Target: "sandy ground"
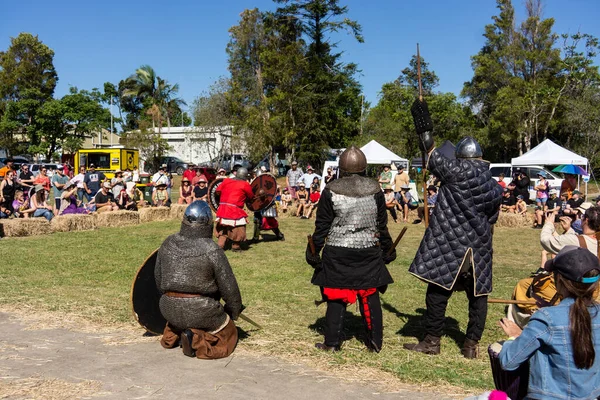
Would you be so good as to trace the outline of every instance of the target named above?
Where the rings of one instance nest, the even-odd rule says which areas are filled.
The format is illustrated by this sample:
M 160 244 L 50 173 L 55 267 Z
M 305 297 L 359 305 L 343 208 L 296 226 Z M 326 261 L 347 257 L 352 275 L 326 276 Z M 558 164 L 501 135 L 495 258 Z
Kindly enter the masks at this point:
M 442 393 L 424 393 L 413 386 L 387 393 L 368 383 L 345 381 L 339 377 L 327 375 L 301 364 L 277 359 L 235 353 L 230 357 L 222 360 L 206 361 L 185 357 L 179 349 L 165 350 L 160 346 L 156 337 L 132 337 L 131 333 L 98 329 L 69 330 L 72 321 L 41 322 L 15 313 L 0 312 L 0 399 L 163 399 L 200 397 L 204 399 L 331 399 L 450 399 Z

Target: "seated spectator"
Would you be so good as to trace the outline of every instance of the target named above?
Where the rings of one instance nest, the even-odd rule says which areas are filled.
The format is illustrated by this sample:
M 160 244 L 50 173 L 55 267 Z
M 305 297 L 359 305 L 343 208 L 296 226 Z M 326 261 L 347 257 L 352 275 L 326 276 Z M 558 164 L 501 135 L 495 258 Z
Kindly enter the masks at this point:
M 395 223 L 398 223 L 396 209 L 397 205 L 398 207 L 398 202 L 395 197 L 391 187 L 389 187 L 384 189 L 384 196 L 386 204 L 386 207 Z
M 15 193 L 15 199 L 12 204 L 12 208 L 14 211 L 14 216 L 18 218 L 28 218 L 32 215 L 34 211 L 30 206 L 30 200 L 26 199 L 22 190 L 17 190 Z
M 573 190 L 572 195 L 572 197 L 568 200 L 567 201 L 566 207 L 563 211 L 564 215 L 572 215 L 577 213 L 576 209 L 585 201 L 581 198 L 579 190 Z
M 108 182 L 104 182 L 99 190 L 94 197 L 95 206 L 98 213 L 115 211 L 119 210 L 119 208 L 115 201 L 113 194 L 110 190 L 112 185 Z
M 589 202 L 585 202 L 581 204 L 581 206 L 576 209 L 577 212 L 571 224 L 571 228 L 575 231 L 575 233 L 579 235 L 583 234 L 583 228 L 582 224 L 583 220 L 583 216 L 588 209 L 594 206 L 593 205 L 593 204 Z M 573 218 L 572 214 L 570 218 Z
M 320 188 L 318 184 L 317 185 L 313 185 L 313 187 L 309 196 L 309 203 L 305 213 L 304 216 L 305 219 L 309 219 L 311 216 L 311 214 L 315 208 L 317 208 L 320 198 L 321 194 L 320 193 Z
M 433 185 L 429 185 L 427 189 L 428 191 L 427 202 L 429 215 L 431 216 L 437 200 L 437 187 Z M 418 219 L 413 222 L 413 224 L 417 224 L 421 223 L 424 218 L 424 207 L 422 206 L 417 209 L 418 213 Z
M 54 216 L 53 210 L 52 206 L 48 204 L 48 191 L 45 190 L 44 186 L 40 184 L 36 184 L 34 188 L 35 195 L 31 199 L 30 203 L 30 207 L 33 211 L 33 217 L 44 217 L 50 222 Z
M 407 185 L 403 185 L 400 189 L 399 195 L 397 199 L 403 213 L 403 218 L 404 222 L 408 222 L 408 215 L 410 210 L 418 209 L 418 202 L 412 198 L 410 191 L 410 187 Z
M 194 187 L 194 199 L 197 200 L 207 201 L 208 197 L 208 191 L 207 182 L 205 178 L 200 178 L 198 181 L 198 186 Z
M 113 195 L 114 198 L 117 199 L 121 193 L 121 192 L 125 190 L 125 181 L 123 176 L 123 172 L 119 169 L 114 172 L 115 176 L 111 181 L 111 191 Z
M 216 179 L 223 179 L 227 177 L 226 174 L 226 170 L 222 168 L 220 168 L 217 172 Z
M 138 211 L 138 206 L 136 201 L 132 198 L 129 195 L 126 189 L 123 189 L 119 194 L 119 196 L 115 199 L 116 203 L 120 210 L 134 211 Z
M 190 183 L 191 183 L 189 179 L 187 177 L 183 177 L 180 188 L 179 189 L 179 195 L 178 204 L 191 204 L 193 200 L 193 189 Z
M 129 201 L 135 203 L 135 208 L 127 204 L 126 209 L 136 210 L 143 207 L 147 206 L 147 202 L 144 200 L 143 193 L 136 187 L 136 183 L 132 181 L 126 184 L 126 188 L 127 194 L 129 198 Z
M 42 185 L 44 189 L 48 192 L 50 192 L 51 188 L 51 184 L 50 179 L 48 175 L 48 171 L 46 167 L 42 167 L 39 174 L 35 177 L 34 181 L 34 185 Z
M 314 177 L 310 187 L 310 193 L 312 193 L 315 189 L 315 188 L 319 190 L 320 192 L 320 180 L 318 177 Z
M 298 185 L 298 190 L 296 191 L 297 203 L 298 201 L 297 216 L 301 219 L 304 215 L 305 210 L 306 210 L 309 199 L 309 194 L 307 190 L 306 189 L 304 182 L 299 182 Z
M 154 207 L 166 206 L 166 207 L 170 206 L 170 201 L 167 189 L 167 183 L 160 183 L 156 186 L 156 190 L 153 193 L 152 198 Z
M 554 275 L 558 294 L 563 299 L 559 305 L 543 308 L 533 314 L 527 326 L 522 330 L 514 323 L 506 318 L 500 320 L 500 325 L 509 337 L 504 343 L 499 354 L 499 362 L 504 370 L 516 370 L 522 363 L 529 362 L 529 374 L 527 398 L 536 399 L 558 398 L 571 399 L 594 399 L 600 396 L 600 352 L 600 336 L 597 332 L 600 321 L 600 310 L 595 298 L 600 272 L 600 266 L 597 256 L 585 249 L 569 246 L 561 250 L 555 258 L 547 262 L 546 269 Z
M 546 203 L 547 211 L 540 208 L 536 208 L 535 215 L 536 220 L 535 223 L 534 228 L 538 229 L 542 229 L 543 223 L 544 218 L 547 213 L 551 213 L 555 211 L 560 211 L 562 206 L 562 200 L 557 198 L 558 192 L 556 189 L 551 189 L 549 192 L 549 197 Z
M 84 207 L 82 201 L 78 200 L 77 193 L 78 195 L 78 189 L 77 185 L 69 181 L 65 186 L 62 193 L 60 209 L 58 215 L 81 214 L 88 214 L 88 210 Z
M 498 184 L 504 189 L 507 187 L 506 182 L 504 180 L 505 176 L 502 172 L 501 174 L 500 172 L 498 180 Z
M 517 198 L 516 209 L 516 213 L 523 216 L 526 216 L 527 212 L 527 203 L 526 203 L 523 195 L 518 195 Z
M 281 206 L 282 212 L 286 213 L 289 207 L 291 206 L 292 202 L 292 197 L 287 188 L 284 188 L 281 200 Z
M 16 173 L 12 169 L 7 171 L 4 178 L 0 183 L 0 206 L 4 209 L 3 213 L 8 215 L 8 216 L 12 215 L 14 211 L 12 205 L 15 198 L 15 193 L 17 189 Z

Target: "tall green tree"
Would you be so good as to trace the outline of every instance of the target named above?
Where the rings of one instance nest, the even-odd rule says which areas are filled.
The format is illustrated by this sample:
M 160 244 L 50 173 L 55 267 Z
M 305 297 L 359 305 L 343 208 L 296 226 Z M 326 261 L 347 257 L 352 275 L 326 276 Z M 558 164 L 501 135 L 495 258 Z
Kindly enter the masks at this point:
M 11 44 L 7 50 L 0 52 L 0 145 L 9 147 L 13 152 L 20 152 L 24 150 L 23 146 L 19 146 L 19 142 L 28 142 L 34 146 L 39 145 L 41 139 L 34 128 L 37 113 L 46 101 L 51 100 L 58 80 L 57 74 L 53 64 L 54 51 L 40 41 L 38 37 L 28 33 L 22 33 L 15 38 L 11 38 Z

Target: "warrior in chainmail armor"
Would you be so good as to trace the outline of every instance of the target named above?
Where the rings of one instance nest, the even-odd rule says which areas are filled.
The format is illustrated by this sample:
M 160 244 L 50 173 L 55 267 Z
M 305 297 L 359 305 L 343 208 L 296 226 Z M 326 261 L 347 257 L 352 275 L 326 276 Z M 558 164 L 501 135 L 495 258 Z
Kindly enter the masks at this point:
M 266 230 L 271 230 L 275 235 L 277 240 L 283 241 L 286 238 L 279 228 L 279 223 L 277 219 L 278 214 L 277 203 L 274 201 L 262 210 L 254 212 L 254 232 L 252 241 L 256 243 L 260 240 L 260 232 Z M 258 169 L 256 173 L 257 177 L 265 173 L 262 169 Z
M 388 284 L 394 283 L 385 264 L 394 260 L 396 256 L 395 250 L 388 254 L 393 244 L 387 228 L 387 214 L 383 192 L 376 181 L 363 177 L 367 164 L 365 154 L 353 145 L 341 154 L 339 162 L 339 168 L 343 177 L 328 184 L 322 192 L 317 213 L 313 237 L 315 253 L 308 247 L 306 253 L 306 261 L 315 268 L 312 283 L 321 287 L 323 300 L 327 302 L 325 337 L 324 343 L 317 343 L 316 348 L 333 352 L 339 350 L 342 342 L 343 318 L 347 305 L 358 301 L 366 332 L 365 343 L 369 350 L 379 352 L 382 346 L 383 338 L 382 312 L 379 294 L 385 292 Z
M 483 333 L 487 314 L 487 295 L 492 291 L 492 227 L 497 219 L 502 196 L 502 187 L 492 178 L 488 162 L 483 160 L 481 147 L 473 137 L 464 137 L 456 144 L 455 159 L 448 159 L 434 148 L 432 125 L 426 103 L 416 100 L 412 110 L 420 137 L 421 149 L 428 155 L 427 168 L 441 182 L 436 203 L 420 246 L 408 271 L 427 283 L 425 324 L 426 334 L 425 339 L 416 344 L 404 344 L 405 349 L 430 354 L 440 354 L 440 338 L 443 332 L 446 308 L 453 291 L 465 290 L 469 301 L 469 318 L 462 353 L 467 359 L 476 358 L 478 354 L 478 343 Z M 428 129 L 419 130 L 418 118 L 428 121 Z
M 168 322 L 161 341 L 162 347 L 173 348 L 180 343 L 185 355 L 207 359 L 212 359 L 226 357 L 233 352 L 237 342 L 237 330 L 233 321 L 237 319 L 243 308 L 238 284 L 224 252 L 212 239 L 213 219 L 210 207 L 203 201 L 196 201 L 187 207 L 179 232 L 168 237 L 159 248 L 155 268 L 156 285 L 163 294 L 160 300 L 160 311 Z

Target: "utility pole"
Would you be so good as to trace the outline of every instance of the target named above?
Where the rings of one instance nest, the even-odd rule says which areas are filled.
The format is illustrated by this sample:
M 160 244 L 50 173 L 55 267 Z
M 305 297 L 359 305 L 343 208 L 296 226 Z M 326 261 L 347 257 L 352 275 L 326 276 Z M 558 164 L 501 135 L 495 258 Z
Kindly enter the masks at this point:
M 364 134 L 363 133 L 363 121 L 364 99 L 364 95 L 365 94 L 361 95 L 361 104 L 360 121 L 360 135 Z
M 114 128 L 113 109 L 113 97 L 111 94 L 110 101 L 110 111 L 111 121 L 110 140 L 110 145 L 112 148 L 113 144 L 113 136 Z

